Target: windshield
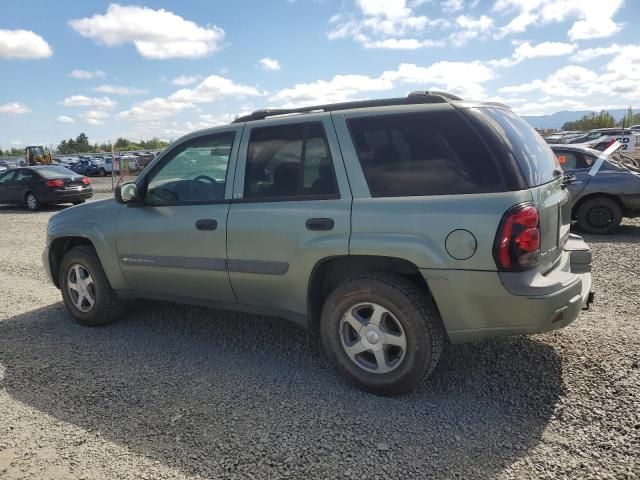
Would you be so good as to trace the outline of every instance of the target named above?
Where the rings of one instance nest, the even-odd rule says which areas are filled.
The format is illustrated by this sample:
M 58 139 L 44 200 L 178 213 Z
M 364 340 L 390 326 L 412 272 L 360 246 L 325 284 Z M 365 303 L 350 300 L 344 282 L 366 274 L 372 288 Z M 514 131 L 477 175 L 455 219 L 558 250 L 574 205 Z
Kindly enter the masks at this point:
M 479 114 L 494 127 L 508 145 L 516 159 L 530 187 L 544 184 L 559 178 L 555 172 L 562 170 L 555 155 L 549 146 L 530 124 L 510 110 L 491 107 L 473 108 L 474 113 Z

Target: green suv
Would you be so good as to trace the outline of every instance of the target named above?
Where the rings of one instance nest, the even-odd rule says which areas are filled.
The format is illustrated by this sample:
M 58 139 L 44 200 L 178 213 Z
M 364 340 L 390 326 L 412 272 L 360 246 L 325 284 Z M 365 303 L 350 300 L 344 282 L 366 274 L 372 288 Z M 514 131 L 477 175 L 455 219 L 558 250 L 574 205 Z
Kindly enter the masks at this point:
M 82 325 L 102 325 L 117 319 L 127 298 L 147 298 L 262 313 L 286 318 L 305 326 L 344 378 L 369 392 L 391 396 L 411 389 L 435 368 L 445 343 L 462 343 L 495 336 L 538 333 L 567 326 L 591 301 L 591 252 L 581 238 L 570 234 L 571 206 L 566 180 L 553 152 L 530 126 L 506 107 L 493 103 L 468 103 L 443 92 L 412 92 L 408 97 L 317 106 L 297 109 L 257 111 L 228 125 L 192 133 L 178 140 L 157 157 L 134 182 L 121 185 L 113 198 L 59 212 L 50 219 L 43 261 L 71 316 Z

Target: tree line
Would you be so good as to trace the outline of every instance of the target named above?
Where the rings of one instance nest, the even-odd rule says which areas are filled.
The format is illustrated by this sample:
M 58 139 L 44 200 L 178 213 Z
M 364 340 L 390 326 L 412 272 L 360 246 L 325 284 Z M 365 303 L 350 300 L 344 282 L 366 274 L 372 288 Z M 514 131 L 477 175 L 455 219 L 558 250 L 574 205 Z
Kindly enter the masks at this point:
M 118 138 L 113 144 L 109 143 L 90 143 L 89 139 L 85 133 L 81 133 L 75 138 L 63 139 L 57 146 L 54 153 L 64 155 L 69 154 L 96 153 L 111 152 L 112 148 L 116 151 L 147 150 L 158 150 L 164 148 L 170 144 L 155 137 L 149 140 L 142 140 L 135 142 L 124 137 Z M 25 153 L 24 148 L 14 148 L 4 150 L 0 149 L 0 157 L 6 156 L 23 157 Z
M 593 112 L 585 115 L 579 120 L 567 122 L 563 125 L 562 130 L 569 131 L 577 130 L 584 131 L 601 128 L 624 127 L 640 124 L 640 113 L 634 113 L 631 105 L 622 119 L 616 122 L 615 118 L 607 111 L 604 110 L 598 113 Z
M 110 152 L 112 148 L 116 151 L 143 150 L 156 150 L 165 148 L 169 143 L 161 140 L 156 137 L 149 140 L 142 140 L 135 142 L 123 137 L 118 138 L 113 145 L 111 143 L 91 144 L 87 136 L 83 132 L 74 139 L 70 138 L 67 140 L 62 140 L 58 145 L 56 149 L 56 153 L 63 154 L 91 153 Z

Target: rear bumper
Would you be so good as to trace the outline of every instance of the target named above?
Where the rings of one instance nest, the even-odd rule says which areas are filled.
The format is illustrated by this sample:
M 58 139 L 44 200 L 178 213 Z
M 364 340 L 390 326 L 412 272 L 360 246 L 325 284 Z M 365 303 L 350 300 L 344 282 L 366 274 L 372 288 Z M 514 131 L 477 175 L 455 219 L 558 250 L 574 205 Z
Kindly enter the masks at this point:
M 451 343 L 463 343 L 497 336 L 539 333 L 564 327 L 574 321 L 582 309 L 588 308 L 593 299 L 591 273 L 591 251 L 579 236 L 571 235 L 559 260 L 551 271 L 544 275 L 534 272 L 511 273 L 447 270 L 443 271 L 425 270 L 421 271 L 433 294 Z
M 42 202 L 47 203 L 71 203 L 77 201 L 85 200 L 91 198 L 93 195 L 93 189 L 85 190 L 87 189 L 79 191 L 61 191 L 61 190 L 50 192 L 44 192 L 38 195 L 38 199 Z

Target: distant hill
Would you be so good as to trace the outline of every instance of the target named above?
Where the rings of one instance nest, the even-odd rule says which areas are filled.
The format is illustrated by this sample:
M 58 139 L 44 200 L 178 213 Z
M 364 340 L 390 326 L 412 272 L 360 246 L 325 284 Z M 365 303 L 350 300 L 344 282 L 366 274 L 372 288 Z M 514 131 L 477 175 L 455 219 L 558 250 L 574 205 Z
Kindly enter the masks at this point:
M 592 113 L 592 111 L 561 111 L 550 115 L 532 116 L 523 116 L 523 118 L 529 122 L 534 128 L 561 128 L 565 122 L 577 120 L 588 114 Z M 615 110 L 609 110 L 609 112 L 616 120 L 620 120 L 627 113 L 627 109 L 617 109 Z

